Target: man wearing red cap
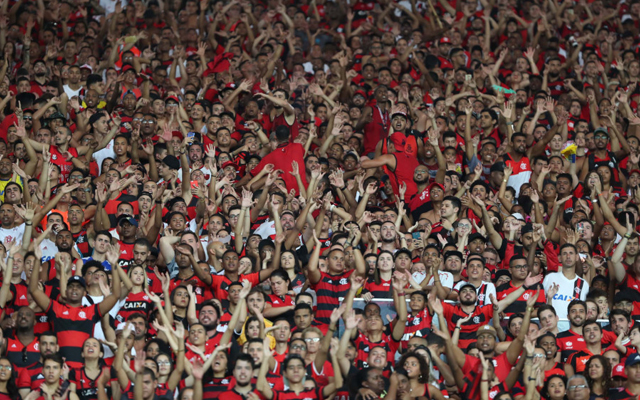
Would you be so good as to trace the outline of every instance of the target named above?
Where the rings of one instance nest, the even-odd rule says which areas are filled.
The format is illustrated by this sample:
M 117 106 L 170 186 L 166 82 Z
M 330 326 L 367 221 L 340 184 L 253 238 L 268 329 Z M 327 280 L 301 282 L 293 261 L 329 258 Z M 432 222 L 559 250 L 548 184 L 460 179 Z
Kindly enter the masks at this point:
M 372 160 L 363 160 L 361 166 L 366 169 L 382 167 L 389 176 L 395 194 L 399 196 L 399 185 L 406 185 L 405 198 L 409 199 L 417 193 L 417 186 L 413 179 L 413 172 L 419 165 L 416 157 L 406 153 L 405 148 L 408 140 L 402 132 L 395 132 L 388 138 L 389 154 L 384 154 Z

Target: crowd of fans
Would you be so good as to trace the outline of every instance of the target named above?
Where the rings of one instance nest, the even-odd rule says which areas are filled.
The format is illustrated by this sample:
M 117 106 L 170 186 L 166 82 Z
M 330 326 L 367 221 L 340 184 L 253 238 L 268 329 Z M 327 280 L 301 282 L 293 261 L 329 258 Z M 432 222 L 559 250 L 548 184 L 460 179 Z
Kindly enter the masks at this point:
M 291 400 L 295 399 L 624 400 L 640 396 L 640 220 L 640 53 L 640 1 L 597 0 L 339 0 L 333 1 L 181 0 L 5 0 L 0 3 L 0 249 L 0 400 Z

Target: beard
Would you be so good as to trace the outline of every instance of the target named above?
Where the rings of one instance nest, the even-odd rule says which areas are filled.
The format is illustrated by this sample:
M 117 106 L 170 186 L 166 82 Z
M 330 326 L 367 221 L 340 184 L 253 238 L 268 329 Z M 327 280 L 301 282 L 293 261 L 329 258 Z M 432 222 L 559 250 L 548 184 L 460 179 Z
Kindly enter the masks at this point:
M 430 177 L 428 174 L 426 177 L 420 180 L 414 178 L 414 182 L 419 185 L 427 183 L 430 179 Z
M 395 238 L 384 238 L 383 236 L 382 241 L 382 242 L 387 243 L 391 243 L 395 242 Z
M 37 77 L 44 77 L 46 76 L 46 72 L 36 72 L 35 75 Z
M 460 303 L 464 306 L 471 306 L 476 304 L 476 301 L 460 300 Z

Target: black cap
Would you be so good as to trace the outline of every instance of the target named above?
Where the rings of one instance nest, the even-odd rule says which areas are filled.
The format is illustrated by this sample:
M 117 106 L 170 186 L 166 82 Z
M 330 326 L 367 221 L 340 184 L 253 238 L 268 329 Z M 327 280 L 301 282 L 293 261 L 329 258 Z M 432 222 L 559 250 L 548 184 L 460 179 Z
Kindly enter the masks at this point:
M 82 287 L 86 289 L 86 282 L 84 278 L 80 276 L 74 275 L 68 279 L 67 285 L 69 285 L 73 283 L 77 283 L 81 285 Z
M 490 172 L 504 172 L 504 168 L 505 166 L 504 162 L 497 162 L 493 164 L 490 169 Z
M 444 259 L 445 263 L 449 257 L 453 257 L 453 256 L 457 257 L 462 261 L 464 260 L 463 255 L 461 252 L 457 251 L 447 251 L 445 254 Z
M 473 284 L 472 284 L 468 282 L 465 282 L 460 288 L 458 291 L 458 293 L 463 292 L 461 291 L 467 287 L 471 287 L 475 292 L 476 288 Z
M 171 169 L 175 170 L 179 170 L 180 168 L 180 163 L 178 159 L 174 156 L 172 155 L 168 155 L 161 161 Z
M 507 276 L 511 279 L 511 275 L 509 271 L 505 269 L 501 270 L 497 270 L 495 273 L 494 281 L 496 282 L 503 276 Z
M 480 240 L 484 243 L 488 242 L 487 241 L 487 238 L 483 235 L 479 233 L 474 233 L 468 236 L 468 243 L 472 243 L 475 240 Z
M 121 215 L 116 219 L 117 223 L 117 225 L 121 225 L 124 222 L 128 222 L 132 225 L 136 227 L 140 226 L 139 225 L 137 220 L 132 216 L 126 214 L 122 214 L 124 215 Z
M 533 232 L 533 226 L 531 223 L 527 223 L 522 227 L 521 231 L 521 235 L 523 235 L 530 232 Z

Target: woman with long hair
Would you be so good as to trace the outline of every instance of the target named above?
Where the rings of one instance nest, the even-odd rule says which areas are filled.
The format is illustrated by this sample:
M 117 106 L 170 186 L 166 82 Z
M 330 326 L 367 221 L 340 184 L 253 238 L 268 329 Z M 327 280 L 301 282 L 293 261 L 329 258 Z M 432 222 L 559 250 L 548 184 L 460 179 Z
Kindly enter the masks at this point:
M 368 291 L 372 296 L 374 298 L 391 298 L 391 290 L 392 286 L 391 281 L 393 273 L 394 264 L 395 266 L 393 255 L 391 252 L 384 250 L 379 253 L 373 277 L 368 279 L 364 286 L 364 290 Z
M 141 313 L 148 318 L 153 308 L 153 301 L 149 298 L 145 292 L 149 289 L 147 275 L 143 266 L 139 265 L 135 265 L 130 268 L 126 274 L 119 268 L 120 277 L 124 285 L 124 289 L 121 296 L 125 303 L 117 315 L 122 318 L 122 321 L 126 321 L 131 314 L 137 313 Z
M 584 373 L 592 395 L 600 398 L 607 399 L 611 383 L 611 377 L 612 369 L 610 364 L 604 356 L 600 355 L 594 355 L 587 362 Z
M 420 355 L 411 351 L 404 354 L 396 364 L 397 368 L 402 368 L 406 370 L 409 381 L 409 397 L 413 398 L 423 396 L 429 399 L 441 400 L 445 399 L 439 389 L 428 383 L 430 380 L 430 370 L 427 361 Z M 397 385 L 391 385 L 388 394 L 392 398 L 396 398 L 398 389 Z
M 20 399 L 20 395 L 16 384 L 18 377 L 17 370 L 13 369 L 11 362 L 5 357 L 0 357 L 0 400 L 16 400 Z
M 548 400 L 567 400 L 567 388 L 566 390 L 567 379 L 565 375 L 561 375 L 553 375 L 547 378 L 543 387 L 540 393 L 542 397 Z
M 109 367 L 106 366 L 103 360 L 102 344 L 96 339 L 92 337 L 85 340 L 82 349 L 82 355 L 84 362 L 83 367 L 69 370 L 70 391 L 77 393 L 80 400 L 97 400 L 98 396 L 97 389 L 98 381 L 103 374 L 109 375 Z

